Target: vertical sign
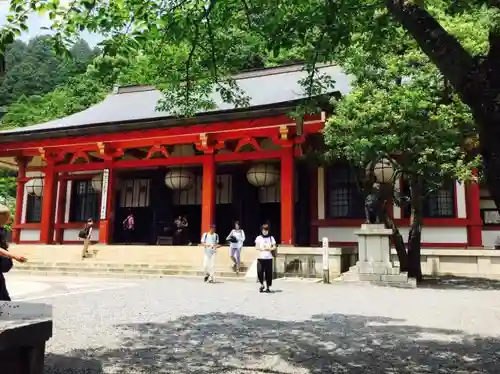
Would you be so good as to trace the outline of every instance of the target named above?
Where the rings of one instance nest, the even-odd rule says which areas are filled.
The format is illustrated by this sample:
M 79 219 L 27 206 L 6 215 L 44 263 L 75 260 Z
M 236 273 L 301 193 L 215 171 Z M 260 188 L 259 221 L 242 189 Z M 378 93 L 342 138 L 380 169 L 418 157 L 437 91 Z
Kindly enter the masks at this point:
M 109 174 L 109 169 L 104 169 L 102 178 L 101 199 L 101 206 L 100 217 L 101 221 L 106 219 L 107 207 L 108 192 Z
M 327 237 L 323 237 L 322 240 L 323 260 L 323 283 L 329 283 L 329 241 Z

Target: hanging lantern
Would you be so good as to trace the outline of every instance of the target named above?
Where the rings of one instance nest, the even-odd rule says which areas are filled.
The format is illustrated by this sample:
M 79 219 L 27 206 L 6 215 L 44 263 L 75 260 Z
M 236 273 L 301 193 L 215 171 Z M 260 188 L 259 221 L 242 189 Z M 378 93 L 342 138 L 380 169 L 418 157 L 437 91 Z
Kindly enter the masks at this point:
M 191 171 L 184 169 L 181 168 L 177 169 L 172 169 L 167 172 L 165 176 L 165 185 L 169 188 L 175 190 L 182 190 L 189 189 L 193 185 L 194 179 L 194 175 Z
M 378 161 L 374 166 L 372 162 L 367 166 L 366 171 L 367 175 L 371 174 L 375 177 L 377 182 L 382 184 L 387 183 L 393 183 L 395 175 L 395 172 L 392 161 L 386 158 L 385 158 Z
M 94 175 L 91 181 L 92 189 L 97 192 L 101 192 L 102 191 L 102 187 L 103 175 L 100 173 Z
M 36 177 L 38 178 L 33 178 L 26 182 L 25 186 L 27 191 L 28 195 L 31 195 L 40 197 L 43 195 L 44 181 L 43 177 Z
M 279 180 L 280 174 L 279 170 L 275 166 L 271 164 L 262 163 L 254 166 L 249 169 L 246 176 L 249 183 L 256 187 L 262 187 L 269 186 L 275 184 Z

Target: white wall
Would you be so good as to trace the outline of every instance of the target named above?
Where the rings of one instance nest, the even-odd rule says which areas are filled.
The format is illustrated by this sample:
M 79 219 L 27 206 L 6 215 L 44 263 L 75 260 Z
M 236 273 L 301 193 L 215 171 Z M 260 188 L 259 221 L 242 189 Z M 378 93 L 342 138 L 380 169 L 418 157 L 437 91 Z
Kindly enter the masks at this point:
M 493 248 L 495 244 L 497 237 L 500 237 L 500 230 L 482 230 L 482 242 L 484 247 L 487 248 Z
M 464 227 L 424 227 L 422 231 L 422 243 L 456 243 L 461 246 L 465 243 L 467 243 L 467 229 Z M 354 232 L 360 229 L 359 227 L 320 227 L 318 230 L 318 241 L 320 242 L 323 237 L 327 237 L 330 242 L 357 242 L 357 237 Z M 406 241 L 408 237 L 409 227 L 401 227 L 400 231 L 405 241 Z
M 79 240 L 83 242 L 82 240 L 78 238 L 78 234 L 83 228 L 83 222 L 82 224 L 82 228 L 80 229 L 64 229 L 63 232 L 63 241 L 71 241 L 69 242 L 79 241 Z M 93 228 L 92 231 L 92 241 L 98 241 L 99 239 L 99 228 Z
M 40 230 L 34 229 L 21 229 L 20 236 L 20 241 L 39 241 L 40 239 Z

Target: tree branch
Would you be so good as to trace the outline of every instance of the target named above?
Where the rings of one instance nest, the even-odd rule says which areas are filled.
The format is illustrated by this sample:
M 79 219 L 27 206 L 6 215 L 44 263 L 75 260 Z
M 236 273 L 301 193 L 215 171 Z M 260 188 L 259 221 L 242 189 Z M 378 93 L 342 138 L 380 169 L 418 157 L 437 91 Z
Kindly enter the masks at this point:
M 410 33 L 419 45 L 422 50 L 438 68 L 441 72 L 450 82 L 458 92 L 464 102 L 470 105 L 477 101 L 477 94 L 481 91 L 480 86 L 481 82 L 475 81 L 472 77 L 477 68 L 474 59 L 464 48 L 457 39 L 446 31 L 433 16 L 424 9 L 414 3 L 407 0 L 385 0 L 386 6 L 389 11 L 392 15 L 402 26 L 406 31 Z

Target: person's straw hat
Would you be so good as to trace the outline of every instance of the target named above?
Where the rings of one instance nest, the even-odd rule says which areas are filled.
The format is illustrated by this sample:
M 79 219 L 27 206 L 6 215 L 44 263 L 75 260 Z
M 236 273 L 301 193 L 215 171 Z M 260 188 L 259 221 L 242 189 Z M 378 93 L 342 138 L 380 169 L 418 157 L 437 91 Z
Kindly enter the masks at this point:
M 10 213 L 10 210 L 6 205 L 0 204 L 0 214 Z

